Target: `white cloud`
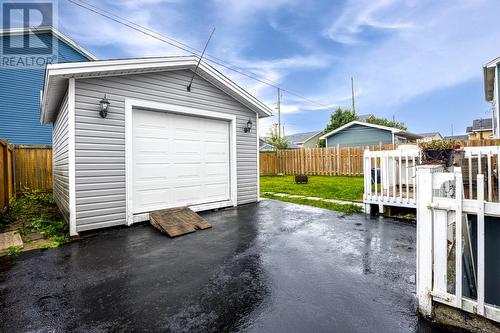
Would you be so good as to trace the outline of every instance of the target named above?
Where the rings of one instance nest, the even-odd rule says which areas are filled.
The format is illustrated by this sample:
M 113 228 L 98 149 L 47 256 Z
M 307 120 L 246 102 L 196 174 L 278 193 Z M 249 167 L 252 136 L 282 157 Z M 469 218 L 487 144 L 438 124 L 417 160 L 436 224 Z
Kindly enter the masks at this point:
M 366 0 L 362 1 L 361 0 L 350 1 L 337 20 L 323 32 L 328 36 L 338 42 L 346 44 L 355 44 L 360 42 L 359 36 L 364 28 L 369 28 L 393 30 L 397 30 L 410 28 L 414 26 L 413 22 L 408 22 L 404 20 L 410 4 L 406 1 L 392 0 L 377 0 L 379 1 Z
M 424 1 L 415 3 L 411 10 L 411 17 L 416 22 L 420 22 L 419 26 L 409 24 L 386 39 L 363 47 L 363 51 L 345 58 L 339 66 L 340 69 L 331 73 L 326 85 L 333 86 L 340 79 L 355 73 L 357 85 L 363 88 L 363 95 L 358 100 L 367 112 L 372 107 L 396 106 L 422 94 L 459 84 L 482 75 L 481 65 L 500 53 L 500 31 L 496 14 L 500 9 L 498 2 L 490 1 L 487 5 L 484 1 L 427 3 Z M 399 1 L 385 1 L 382 5 L 373 10 L 361 11 L 358 16 L 352 14 L 350 20 L 357 23 L 347 29 L 348 33 L 332 32 L 331 37 L 337 40 L 344 38 L 345 41 L 360 41 L 362 33 L 359 22 L 373 22 L 379 16 L 384 18 L 385 22 L 397 22 L 396 18 L 401 17 L 401 11 L 394 11 L 394 6 L 409 2 Z M 339 94 L 345 93 L 348 87 L 332 89 Z M 347 20 L 342 16 L 341 21 Z
M 258 76 L 294 89 L 301 95 L 326 105 L 322 106 L 285 92 L 282 107 L 285 123 L 287 115 L 310 111 L 312 118 L 315 111 L 351 105 L 350 77 L 355 76 L 358 111 L 368 113 L 375 109 L 382 110 L 386 107 L 396 107 L 418 95 L 459 84 L 482 74 L 481 65 L 500 54 L 500 32 L 497 15 L 500 10 L 500 3 L 494 0 L 445 1 L 421 0 L 388 0 L 374 1 L 364 0 L 348 1 L 332 15 L 333 21 L 317 31 L 293 31 L 294 24 L 277 29 L 274 18 L 278 18 L 282 25 L 288 22 L 279 15 L 284 10 L 300 11 L 302 4 L 296 0 L 242 0 L 238 1 L 215 0 L 199 25 L 191 19 L 192 12 L 183 10 L 182 3 L 169 5 L 178 0 L 147 0 L 139 5 L 135 0 L 95 2 L 96 6 L 110 8 L 119 15 L 190 45 L 201 48 L 213 24 L 217 29 L 207 52 Z M 116 58 L 183 54 L 180 50 L 109 20 L 95 15 L 65 1 L 59 19 L 64 31 L 102 58 Z M 310 48 L 299 43 L 284 56 L 272 57 L 272 45 L 262 45 L 262 35 L 257 44 L 255 39 L 263 22 L 274 25 L 278 33 L 291 40 L 311 40 Z M 276 89 L 221 67 L 223 72 L 273 108 L 276 104 Z M 308 14 L 302 18 L 324 22 L 325 13 Z M 299 73 L 315 72 L 302 82 L 298 82 Z M 300 124 L 289 124 L 295 129 L 300 129 Z M 270 124 L 276 120 L 272 118 L 264 122 Z M 338 42 L 342 44 L 337 53 Z M 261 56 L 260 49 L 267 55 Z

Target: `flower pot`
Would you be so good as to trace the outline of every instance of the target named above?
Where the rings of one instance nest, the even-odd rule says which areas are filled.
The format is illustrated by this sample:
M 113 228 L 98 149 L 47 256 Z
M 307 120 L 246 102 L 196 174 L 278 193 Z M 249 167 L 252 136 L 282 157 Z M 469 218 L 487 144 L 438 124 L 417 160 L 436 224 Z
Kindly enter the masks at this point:
M 454 161 L 454 157 L 455 149 L 446 149 L 442 150 L 434 149 L 423 149 L 423 159 L 426 164 L 438 164 L 443 165 L 447 167 L 451 167 Z

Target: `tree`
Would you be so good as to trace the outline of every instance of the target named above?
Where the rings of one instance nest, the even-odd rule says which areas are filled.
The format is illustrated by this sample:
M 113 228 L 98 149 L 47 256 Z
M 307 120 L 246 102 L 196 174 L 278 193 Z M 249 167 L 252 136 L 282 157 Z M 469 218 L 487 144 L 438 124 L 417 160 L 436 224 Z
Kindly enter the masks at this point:
M 330 123 L 326 127 L 323 133 L 327 133 L 336 129 L 350 122 L 358 119 L 358 118 L 355 112 L 349 109 L 338 108 L 331 114 Z M 320 140 L 318 147 L 325 147 L 325 140 Z
M 384 118 L 378 118 L 372 115 L 368 118 L 367 118 L 366 122 L 373 124 L 397 128 L 405 131 L 408 129 L 407 128 L 403 122 L 401 122 L 391 121 Z
M 270 129 L 270 131 L 266 140 L 266 144 L 267 143 L 271 145 L 276 149 L 285 149 L 289 147 L 289 143 L 287 139 L 279 135 L 277 126 L 275 123 Z

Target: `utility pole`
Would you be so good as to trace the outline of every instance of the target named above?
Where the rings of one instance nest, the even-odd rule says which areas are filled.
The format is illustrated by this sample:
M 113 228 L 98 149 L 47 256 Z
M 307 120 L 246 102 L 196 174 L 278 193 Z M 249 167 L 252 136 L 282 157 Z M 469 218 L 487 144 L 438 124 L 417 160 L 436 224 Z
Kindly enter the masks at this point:
M 356 113 L 355 108 L 355 102 L 354 85 L 354 81 L 352 76 L 351 79 L 351 85 L 352 101 L 352 110 L 354 114 Z
M 277 91 L 277 102 L 278 120 L 278 134 L 281 139 L 281 90 L 278 86 Z
M 454 135 L 453 124 L 451 124 L 451 136 L 453 136 Z

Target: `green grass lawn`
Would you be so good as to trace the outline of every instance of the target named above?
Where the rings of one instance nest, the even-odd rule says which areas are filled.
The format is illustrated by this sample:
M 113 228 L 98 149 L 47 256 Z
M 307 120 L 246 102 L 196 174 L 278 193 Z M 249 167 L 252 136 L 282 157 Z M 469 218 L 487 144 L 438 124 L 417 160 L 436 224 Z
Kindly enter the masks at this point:
M 313 197 L 351 201 L 362 201 L 364 189 L 364 184 L 363 177 L 331 176 L 308 176 L 309 180 L 308 184 L 296 184 L 294 176 L 260 176 L 260 187 L 261 193 L 266 192 L 283 193 Z
M 351 213 L 362 212 L 361 207 L 351 204 L 343 204 L 327 202 L 314 200 L 310 200 L 301 198 L 292 198 L 275 196 L 270 194 L 263 194 L 262 197 L 288 202 L 322 208 L 331 210 L 350 214 Z

